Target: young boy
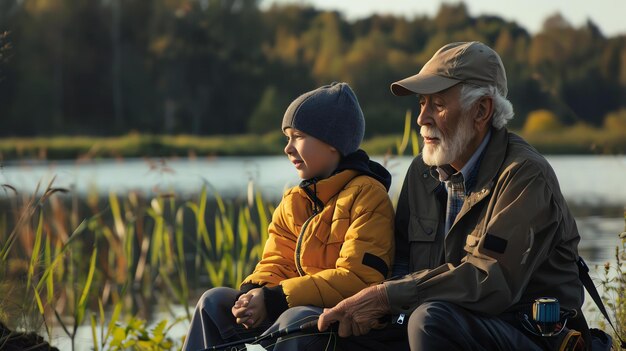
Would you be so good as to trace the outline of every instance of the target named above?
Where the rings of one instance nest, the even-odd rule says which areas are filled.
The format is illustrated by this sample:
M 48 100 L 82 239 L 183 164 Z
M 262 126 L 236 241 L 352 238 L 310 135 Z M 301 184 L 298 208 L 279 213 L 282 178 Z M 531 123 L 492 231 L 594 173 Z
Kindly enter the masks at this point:
M 379 164 L 370 160 L 365 152 L 358 149 L 363 137 L 365 125 L 363 114 L 354 93 L 346 83 L 334 83 L 303 94 L 291 103 L 283 118 L 282 129 L 288 140 L 284 151 L 303 180 L 300 185 L 286 191 L 273 216 L 262 258 L 251 275 L 244 280 L 239 290 L 221 287 L 210 289 L 199 300 L 182 350 L 197 350 L 260 334 L 290 307 L 299 306 L 331 307 L 368 286 L 381 282 L 387 276 L 393 252 L 393 208 L 387 193 L 391 182 L 391 174 Z

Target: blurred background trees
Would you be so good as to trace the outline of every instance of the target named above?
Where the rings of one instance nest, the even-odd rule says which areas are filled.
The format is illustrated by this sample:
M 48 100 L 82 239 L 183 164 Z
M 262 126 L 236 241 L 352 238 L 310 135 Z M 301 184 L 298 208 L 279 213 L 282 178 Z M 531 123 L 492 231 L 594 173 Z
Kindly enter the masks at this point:
M 262 11 L 257 0 L 92 0 L 1 0 L 0 5 L 0 33 L 10 32 L 1 38 L 0 69 L 0 135 L 118 135 L 134 131 L 144 133 L 173 134 L 180 133 L 202 135 L 260 133 L 277 130 L 283 113 L 290 101 L 303 92 L 333 81 L 346 81 L 355 89 L 366 115 L 368 136 L 396 132 L 402 124 L 406 109 L 417 111 L 417 99 L 394 99 L 388 90 L 391 82 L 417 72 L 439 47 L 450 41 L 480 40 L 496 49 L 502 56 L 509 78 L 509 95 L 517 114 L 511 125 L 516 128 L 530 128 L 549 116 L 551 125 L 570 125 L 583 122 L 592 126 L 621 125 L 626 104 L 626 35 L 606 37 L 592 21 L 576 29 L 559 14 L 547 17 L 540 33 L 532 35 L 515 23 L 493 16 L 472 17 L 464 4 L 443 4 L 434 18 L 423 17 L 407 18 L 377 15 L 349 22 L 341 14 L 298 5 L 275 6 Z M 536 116 L 526 124 L 528 115 Z

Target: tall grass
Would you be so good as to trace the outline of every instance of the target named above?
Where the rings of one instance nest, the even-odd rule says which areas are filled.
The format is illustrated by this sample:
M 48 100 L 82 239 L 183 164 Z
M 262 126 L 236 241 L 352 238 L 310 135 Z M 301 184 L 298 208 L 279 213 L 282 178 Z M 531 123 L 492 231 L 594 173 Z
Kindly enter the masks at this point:
M 615 263 L 607 262 L 604 266 L 604 273 L 601 281 L 602 291 L 602 299 L 607 309 L 612 314 L 614 329 L 609 325 L 601 314 L 597 312 L 600 327 L 606 331 L 610 331 L 613 335 L 613 349 L 618 350 L 621 348 L 618 335 L 624 339 L 626 336 L 626 238 L 626 206 L 624 209 L 624 230 L 619 236 L 621 240 L 620 246 L 616 247 L 615 254 Z
M 146 329 L 144 320 L 150 318 L 154 304 L 166 306 L 179 303 L 188 312 L 193 288 L 206 288 L 214 286 L 237 286 L 260 258 L 272 207 L 263 200 L 259 192 L 253 193 L 253 201 L 244 203 L 222 199 L 216 191 L 209 192 L 209 185 L 204 186 L 198 195 L 190 199 L 177 199 L 173 193 L 157 194 L 148 198 L 136 192 L 125 194 L 110 193 L 105 202 L 88 195 L 87 201 L 67 189 L 54 188 L 52 182 L 40 193 L 24 197 L 7 184 L 3 200 L 8 207 L 0 222 L 0 279 L 3 290 L 0 299 L 0 317 L 14 328 L 39 331 L 41 326 L 50 339 L 53 325 L 60 327 L 70 340 L 74 349 L 78 327 L 88 320 L 92 327 L 93 344 L 102 349 L 124 348 L 140 339 L 156 333 L 163 337 L 152 340 L 160 345 L 171 326 L 160 323 L 150 332 Z M 181 318 L 173 317 L 176 323 L 191 318 L 188 313 Z M 86 216 L 81 212 L 86 209 L 90 214 Z

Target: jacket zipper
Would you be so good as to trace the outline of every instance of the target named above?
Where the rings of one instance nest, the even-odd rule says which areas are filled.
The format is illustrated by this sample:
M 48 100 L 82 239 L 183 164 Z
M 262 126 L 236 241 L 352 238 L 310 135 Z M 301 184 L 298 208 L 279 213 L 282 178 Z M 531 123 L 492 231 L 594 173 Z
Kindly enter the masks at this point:
M 312 191 L 307 187 L 311 184 L 307 184 L 300 185 L 311 201 L 312 203 L 312 214 L 304 223 L 300 232 L 297 242 L 295 252 L 295 261 L 296 267 L 300 276 L 306 275 L 300 262 L 301 258 L 301 248 L 304 235 L 310 221 L 318 214 L 324 209 L 324 205 L 321 201 L 317 196 L 317 178 L 312 178 L 311 182 L 313 186 L 313 190 Z
M 298 238 L 296 247 L 295 252 L 295 261 L 296 267 L 300 276 L 302 276 L 306 275 L 306 274 L 303 269 L 300 261 L 301 257 L 301 247 L 305 231 L 308 226 L 309 222 L 320 212 L 314 211 L 312 216 L 309 217 L 304 223 L 300 232 L 300 234 Z

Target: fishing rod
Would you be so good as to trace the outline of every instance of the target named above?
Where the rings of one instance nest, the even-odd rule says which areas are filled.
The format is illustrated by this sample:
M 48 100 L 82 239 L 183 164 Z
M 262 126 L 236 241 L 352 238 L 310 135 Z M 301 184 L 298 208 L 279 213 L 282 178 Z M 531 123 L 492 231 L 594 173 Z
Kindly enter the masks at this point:
M 317 318 L 315 319 L 297 326 L 284 328 L 269 334 L 257 336 L 222 344 L 199 350 L 200 351 L 208 351 L 227 350 L 236 346 L 248 343 L 253 344 L 260 341 L 275 339 L 299 332 L 319 332 L 317 328 Z M 332 323 L 329 329 L 333 330 L 337 329 L 337 323 Z

